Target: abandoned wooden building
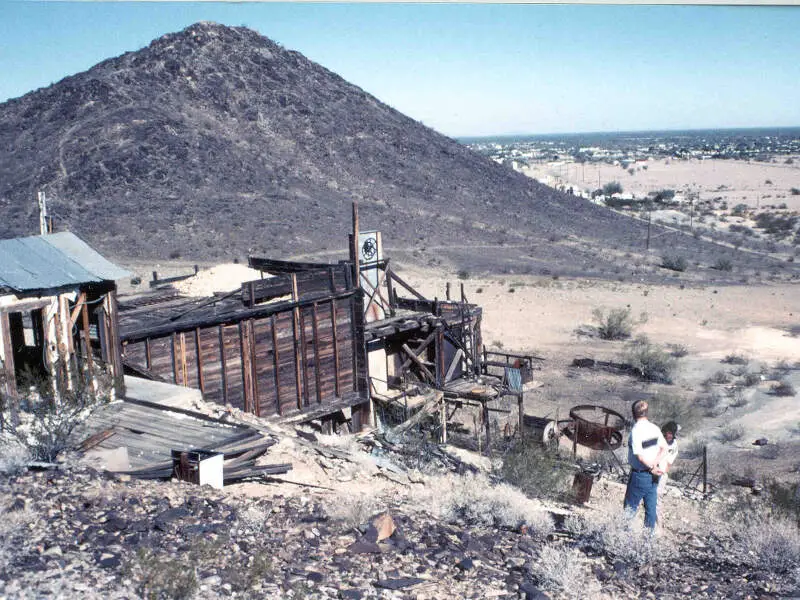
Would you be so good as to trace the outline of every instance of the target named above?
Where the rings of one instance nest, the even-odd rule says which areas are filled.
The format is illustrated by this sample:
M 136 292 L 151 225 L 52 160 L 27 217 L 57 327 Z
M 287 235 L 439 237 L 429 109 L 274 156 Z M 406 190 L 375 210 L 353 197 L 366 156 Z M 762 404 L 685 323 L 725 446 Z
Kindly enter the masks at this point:
M 242 283 L 238 290 L 205 298 L 185 298 L 169 290 L 121 300 L 119 308 L 121 346 L 126 370 L 147 378 L 197 388 L 208 401 L 231 406 L 261 417 L 297 421 L 319 420 L 325 430 L 347 421 L 355 432 L 374 423 L 373 400 L 383 400 L 413 409 L 408 400 L 412 390 L 436 391 L 442 407 L 449 401 L 454 408 L 470 402 L 488 412 L 490 402 L 507 392 L 521 398 L 521 392 L 500 375 L 497 386 L 476 386 L 477 377 L 490 377 L 491 366 L 521 367 L 525 375 L 531 371 L 533 358 L 504 355 L 494 362 L 483 350 L 480 331 L 481 307 L 467 302 L 462 292 L 461 300 L 428 300 L 391 270 L 389 259 L 383 259 L 379 232 L 358 232 L 357 227 L 350 237 L 350 260 L 322 264 L 249 257 L 250 267 L 261 270 L 264 278 Z
M 74 234 L 67 232 L 0 241 L 0 393 L 14 403 L 18 400 L 21 387 L 33 379 L 52 376 L 69 379 L 79 372 L 92 378 L 101 361 L 119 393 L 123 392 L 122 366 L 118 332 L 116 287 L 115 280 L 128 275 L 126 271 L 109 262 Z

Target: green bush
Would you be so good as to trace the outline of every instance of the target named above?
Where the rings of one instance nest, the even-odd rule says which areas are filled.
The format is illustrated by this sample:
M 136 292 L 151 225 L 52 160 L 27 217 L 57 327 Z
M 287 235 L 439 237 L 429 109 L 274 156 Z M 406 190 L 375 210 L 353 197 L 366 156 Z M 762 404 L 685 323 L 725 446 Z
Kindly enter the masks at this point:
M 691 431 L 696 425 L 701 415 L 700 407 L 693 401 L 671 394 L 657 394 L 648 401 L 649 405 L 649 412 L 650 420 L 658 424 L 662 424 L 669 421 L 673 421 L 681 425 L 683 431 Z
M 631 315 L 631 308 L 617 309 L 613 309 L 607 314 L 604 313 L 603 309 L 599 308 L 593 311 L 593 317 L 597 324 L 597 330 L 601 339 L 610 340 L 615 340 L 626 339 L 630 337 L 633 331 L 634 325 Z
M 733 263 L 731 259 L 727 258 L 720 258 L 714 263 L 713 268 L 720 271 L 729 272 L 733 270 Z
M 663 255 L 661 266 L 664 268 L 679 272 L 685 271 L 688 265 L 688 261 L 685 257 L 678 255 Z
M 777 396 L 784 397 L 796 396 L 796 390 L 790 382 L 783 380 L 773 385 L 770 390 L 772 394 Z
M 650 342 L 646 336 L 641 336 L 629 344 L 626 354 L 626 358 L 631 367 L 643 380 L 658 383 L 672 383 L 677 360 L 664 349 Z
M 602 188 L 602 193 L 606 196 L 611 196 L 616 193 L 622 193 L 623 189 L 622 185 L 618 181 L 615 181 L 604 184 Z
M 740 425 L 736 425 L 728 424 L 721 429 L 717 437 L 722 443 L 728 443 L 739 440 L 744 436 L 744 428 Z
M 570 479 L 574 472 L 573 465 L 562 458 L 556 449 L 546 448 L 530 436 L 519 440 L 512 446 L 503 458 L 501 473 L 504 480 L 523 491 L 526 495 L 541 498 L 564 499 L 570 496 Z

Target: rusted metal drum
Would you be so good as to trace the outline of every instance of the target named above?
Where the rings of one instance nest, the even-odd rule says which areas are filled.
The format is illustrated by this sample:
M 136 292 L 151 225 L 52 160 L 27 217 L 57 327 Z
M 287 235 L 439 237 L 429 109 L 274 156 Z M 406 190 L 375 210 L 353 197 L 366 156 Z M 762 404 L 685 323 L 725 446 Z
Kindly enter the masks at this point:
M 616 450 L 622 445 L 623 433 L 626 423 L 625 418 L 619 413 L 605 407 L 596 405 L 580 405 L 573 407 L 570 411 L 571 420 L 558 422 L 562 433 L 572 441 L 595 450 Z

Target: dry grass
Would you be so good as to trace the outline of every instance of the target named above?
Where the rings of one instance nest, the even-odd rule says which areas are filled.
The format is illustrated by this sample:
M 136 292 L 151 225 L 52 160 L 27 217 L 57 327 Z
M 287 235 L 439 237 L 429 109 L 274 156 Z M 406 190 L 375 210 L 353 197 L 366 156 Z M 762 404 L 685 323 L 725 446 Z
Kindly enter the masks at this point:
M 451 521 L 461 520 L 471 523 L 517 529 L 523 526 L 528 528 L 529 533 L 543 537 L 554 529 L 553 520 L 538 502 L 529 498 L 512 486 L 502 483 L 494 484 L 484 475 L 449 475 L 431 479 L 425 489 L 415 493 L 415 502 L 433 515 Z
M 540 548 L 538 560 L 531 564 L 530 572 L 541 589 L 554 594 L 559 598 L 577 599 L 592 598 L 598 596 L 600 592 L 600 585 L 586 565 L 582 553 L 576 549 L 550 544 L 545 544 Z
M 655 537 L 651 531 L 645 528 L 640 521 L 616 509 L 612 512 L 602 512 L 590 520 L 575 516 L 568 517 L 565 521 L 565 528 L 577 539 L 580 546 L 594 552 L 601 552 L 632 566 L 641 566 L 645 564 L 651 564 L 671 558 L 676 552 L 668 540 Z
M 325 506 L 325 511 L 331 519 L 342 524 L 345 529 L 353 529 L 357 528 L 368 520 L 373 515 L 381 510 L 381 506 L 376 498 L 372 495 L 364 493 L 362 494 L 349 494 L 339 496 Z

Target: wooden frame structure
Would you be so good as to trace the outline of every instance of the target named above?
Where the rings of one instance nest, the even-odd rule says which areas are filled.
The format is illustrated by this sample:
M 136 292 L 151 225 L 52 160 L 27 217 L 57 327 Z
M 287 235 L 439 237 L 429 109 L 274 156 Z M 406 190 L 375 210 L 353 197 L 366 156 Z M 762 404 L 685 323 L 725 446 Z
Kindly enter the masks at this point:
M 20 396 L 19 386 L 34 383 L 24 378 L 53 378 L 58 389 L 70 389 L 79 375 L 93 387 L 101 364 L 112 379 L 115 393 L 121 396 L 124 392 L 115 279 L 128 273 L 107 261 L 76 236 L 68 232 L 0 241 L 0 282 L 0 395 L 10 400 L 12 412 L 16 412 Z

